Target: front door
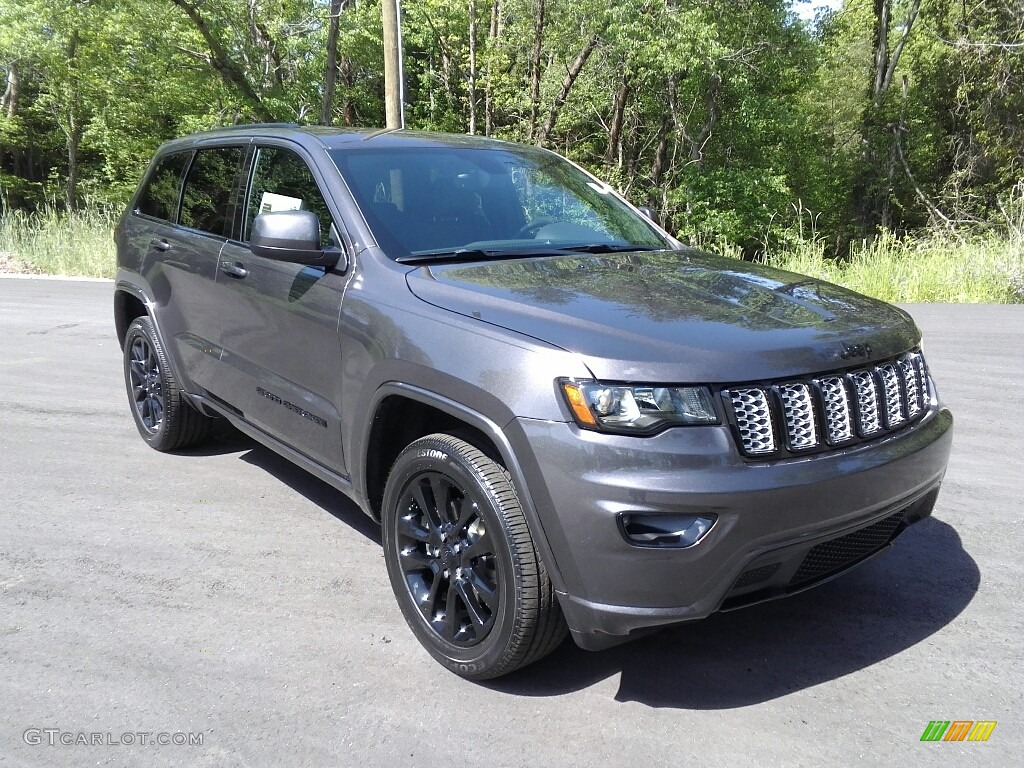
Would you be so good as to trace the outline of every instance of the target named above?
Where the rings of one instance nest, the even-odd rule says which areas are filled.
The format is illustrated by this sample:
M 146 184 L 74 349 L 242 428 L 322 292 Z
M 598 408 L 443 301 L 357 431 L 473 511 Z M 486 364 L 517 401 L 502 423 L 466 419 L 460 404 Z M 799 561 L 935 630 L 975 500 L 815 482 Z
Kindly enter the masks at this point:
M 342 453 L 340 401 L 342 366 L 338 329 L 341 301 L 349 276 L 334 270 L 255 257 L 247 245 L 255 216 L 262 211 L 311 210 L 319 216 L 323 245 L 331 245 L 333 218 L 309 165 L 295 152 L 285 147 L 257 147 L 238 240 L 230 240 L 221 252 L 216 280 L 223 302 L 216 341 L 221 350 L 218 380 L 209 392 L 239 409 L 246 420 L 324 466 L 344 475 L 346 467 Z

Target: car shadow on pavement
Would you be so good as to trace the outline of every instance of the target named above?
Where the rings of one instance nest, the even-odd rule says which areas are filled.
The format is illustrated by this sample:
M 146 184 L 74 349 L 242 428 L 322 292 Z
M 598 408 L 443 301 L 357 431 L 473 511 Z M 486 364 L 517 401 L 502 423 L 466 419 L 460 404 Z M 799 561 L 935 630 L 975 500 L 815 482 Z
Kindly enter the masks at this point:
M 169 452 L 173 455 L 205 457 L 225 455 L 230 453 L 234 453 L 258 446 L 257 442 L 236 429 L 223 419 L 215 419 L 209 437 L 199 445 Z
M 241 433 L 233 431 L 222 436 L 198 449 L 189 452 L 198 455 L 217 455 L 229 453 L 239 453 L 238 458 L 265 471 L 355 531 L 378 545 L 382 545 L 380 526 L 370 518 L 352 501 L 337 489 Z
M 978 566 L 962 546 L 954 528 L 932 517 L 906 531 L 888 552 L 828 584 L 793 597 L 727 613 L 716 614 L 703 621 L 672 627 L 648 637 L 595 654 L 578 649 L 569 639 L 550 657 L 517 673 L 486 684 L 494 690 L 521 696 L 556 696 L 575 691 L 620 673 L 617 701 L 636 701 L 650 706 L 695 709 L 727 709 L 759 703 L 838 678 L 877 663 L 914 646 L 952 622 L 972 600 L 981 581 Z
M 891 550 L 832 582 L 798 595 L 680 625 L 598 653 L 580 650 L 568 639 L 550 656 L 517 673 L 483 684 L 494 691 L 519 696 L 555 697 L 589 687 L 616 675 L 620 676 L 616 699 L 660 707 L 695 709 L 727 709 L 760 703 L 864 669 L 915 646 L 953 621 L 972 600 L 980 585 L 980 571 L 974 559 L 964 550 L 956 530 L 933 516 L 909 529 L 897 539 Z M 241 433 L 227 429 L 201 448 L 188 451 L 191 455 L 239 454 L 239 459 L 264 470 L 349 527 L 380 546 L 380 527 L 341 492 Z

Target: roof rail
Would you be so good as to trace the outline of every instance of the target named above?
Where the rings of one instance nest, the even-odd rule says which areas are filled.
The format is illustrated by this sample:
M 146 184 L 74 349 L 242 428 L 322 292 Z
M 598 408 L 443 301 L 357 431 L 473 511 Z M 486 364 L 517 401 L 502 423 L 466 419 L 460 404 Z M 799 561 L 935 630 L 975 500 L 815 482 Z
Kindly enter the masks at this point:
M 208 130 L 246 130 L 254 128 L 285 128 L 298 129 L 303 127 L 296 123 L 275 122 L 273 123 L 248 123 L 217 127 Z
M 368 141 L 380 136 L 394 132 L 404 130 L 400 127 L 389 127 L 372 132 L 363 137 L 361 141 Z

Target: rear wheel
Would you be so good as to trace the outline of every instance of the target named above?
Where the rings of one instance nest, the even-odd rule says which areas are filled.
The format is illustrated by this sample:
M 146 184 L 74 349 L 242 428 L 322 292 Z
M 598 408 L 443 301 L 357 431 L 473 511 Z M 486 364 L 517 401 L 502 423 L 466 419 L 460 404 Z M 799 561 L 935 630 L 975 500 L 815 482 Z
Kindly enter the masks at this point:
M 547 574 L 530 535 L 519 501 L 505 469 L 467 442 L 447 434 L 433 434 L 411 443 L 396 460 L 386 484 L 383 513 L 384 552 L 391 584 L 407 622 L 426 649 L 445 667 L 469 679 L 486 679 L 504 675 L 547 655 L 561 643 L 567 630 Z
M 149 317 L 143 316 L 134 320 L 128 328 L 124 346 L 124 373 L 127 392 L 135 422 L 141 436 L 154 448 L 161 451 L 169 451 L 190 447 L 203 441 L 209 433 L 212 419 L 198 412 L 187 402 L 170 369 L 167 357 Z

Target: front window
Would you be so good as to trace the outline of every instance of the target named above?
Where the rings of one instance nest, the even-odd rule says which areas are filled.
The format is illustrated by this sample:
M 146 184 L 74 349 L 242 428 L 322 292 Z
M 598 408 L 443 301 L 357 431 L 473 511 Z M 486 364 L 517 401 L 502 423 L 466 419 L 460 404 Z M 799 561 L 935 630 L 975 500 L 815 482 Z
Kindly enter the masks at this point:
M 258 150 L 244 223 L 243 241 L 248 243 L 254 221 L 258 213 L 293 210 L 308 210 L 316 214 L 320 221 L 321 243 L 324 247 L 329 244 L 332 218 L 323 196 L 308 166 L 298 155 L 286 149 L 269 147 L 263 147 Z
M 452 255 L 467 251 L 491 254 L 535 253 L 584 248 L 614 250 L 668 249 L 671 245 L 643 218 L 627 207 L 609 188 L 553 154 L 531 149 L 444 147 L 389 148 L 383 149 L 337 149 L 330 153 L 380 244 L 394 259 Z

